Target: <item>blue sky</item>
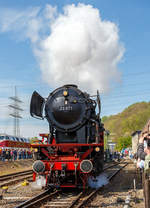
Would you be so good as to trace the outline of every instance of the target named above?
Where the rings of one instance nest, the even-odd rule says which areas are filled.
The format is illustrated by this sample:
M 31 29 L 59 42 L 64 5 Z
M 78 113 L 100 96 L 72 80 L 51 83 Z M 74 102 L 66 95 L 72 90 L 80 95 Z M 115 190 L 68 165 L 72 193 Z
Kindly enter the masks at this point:
M 14 94 L 14 87 L 16 84 L 18 96 L 23 100 L 22 106 L 24 109 L 23 118 L 20 122 L 21 134 L 24 136 L 30 136 L 37 135 L 39 131 L 41 132 L 49 130 L 46 122 L 39 121 L 30 117 L 29 112 L 30 97 L 34 90 L 38 91 L 42 96 L 47 97 L 50 91 L 54 89 L 54 85 L 50 86 L 43 80 L 39 60 L 33 51 L 35 44 L 32 44 L 29 38 L 24 37 L 24 33 L 17 28 L 9 29 L 3 32 L 1 30 L 3 22 L 3 17 L 7 12 L 8 14 L 15 10 L 15 15 L 21 13 L 19 12 L 27 11 L 29 16 L 30 10 L 36 8 L 40 8 L 41 13 L 48 3 L 53 7 L 57 7 L 57 13 L 63 13 L 63 7 L 72 4 L 78 5 L 79 2 L 86 5 L 89 4 L 100 11 L 101 21 L 109 21 L 114 23 L 118 28 L 119 41 L 124 47 L 124 54 L 117 65 L 117 69 L 121 74 L 119 82 L 113 82 L 108 93 L 101 94 L 102 104 L 102 116 L 115 114 L 122 111 L 123 109 L 136 102 L 146 101 L 150 101 L 150 87 L 149 83 L 150 77 L 149 60 L 150 52 L 150 15 L 149 11 L 150 7 L 150 2 L 147 0 L 142 1 L 138 0 L 128 0 L 124 1 L 116 0 L 101 0 L 97 1 L 88 0 L 84 1 L 72 0 L 61 1 L 35 0 L 1 0 L 0 3 L 0 56 L 0 93 L 1 105 L 0 132 L 13 133 L 13 123 L 12 118 L 9 117 L 7 107 L 11 102 L 8 98 Z M 7 15 L 9 19 L 11 16 Z M 42 24 L 46 24 L 43 21 Z

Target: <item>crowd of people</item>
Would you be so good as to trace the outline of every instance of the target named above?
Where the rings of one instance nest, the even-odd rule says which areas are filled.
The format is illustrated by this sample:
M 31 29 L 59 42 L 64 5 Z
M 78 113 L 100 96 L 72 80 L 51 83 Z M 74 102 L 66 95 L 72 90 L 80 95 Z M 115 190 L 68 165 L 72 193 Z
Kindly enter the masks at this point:
M 118 151 L 112 152 L 108 149 L 107 148 L 104 152 L 104 160 L 105 162 L 111 160 L 109 161 L 117 159 L 119 162 L 122 157 L 122 154 L 119 152 Z
M 32 151 L 31 153 L 30 149 L 19 149 L 21 148 L 15 149 L 4 149 L 0 148 L 0 161 L 4 161 L 2 162 L 9 161 L 14 161 L 24 159 L 31 159 L 32 157 Z

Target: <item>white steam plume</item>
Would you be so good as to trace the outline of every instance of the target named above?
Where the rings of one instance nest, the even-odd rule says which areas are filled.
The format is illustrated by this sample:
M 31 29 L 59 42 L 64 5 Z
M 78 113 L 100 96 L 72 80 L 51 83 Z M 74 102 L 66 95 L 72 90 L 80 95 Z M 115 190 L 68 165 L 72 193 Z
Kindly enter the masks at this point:
M 108 184 L 109 181 L 106 174 L 105 173 L 101 173 L 100 175 L 95 178 L 94 177 L 90 177 L 88 181 L 88 183 L 91 188 L 95 188 L 96 189 L 101 187 L 107 184 Z
M 112 82 L 119 80 L 120 74 L 117 66 L 122 57 L 124 52 L 124 48 L 119 39 L 118 28 L 116 24 L 109 21 L 103 21 L 100 16 L 98 9 L 94 8 L 90 5 L 79 4 L 76 6 L 73 4 L 64 7 L 64 14 L 58 14 L 56 8 L 51 7 L 50 5 L 46 5 L 46 8 L 42 11 L 38 8 L 31 8 L 24 14 L 22 11 L 21 15 L 16 15 L 15 24 L 15 29 L 11 28 L 13 30 L 23 27 L 25 36 L 31 40 L 33 47 L 33 51 L 39 63 L 43 79 L 52 87 L 58 87 L 64 84 L 72 83 L 76 84 L 81 88 L 94 94 L 98 88 L 102 92 L 108 91 L 111 87 Z M 3 24 L 3 32 L 10 31 L 10 21 L 7 21 L 7 25 Z M 22 20 L 24 24 L 20 24 Z

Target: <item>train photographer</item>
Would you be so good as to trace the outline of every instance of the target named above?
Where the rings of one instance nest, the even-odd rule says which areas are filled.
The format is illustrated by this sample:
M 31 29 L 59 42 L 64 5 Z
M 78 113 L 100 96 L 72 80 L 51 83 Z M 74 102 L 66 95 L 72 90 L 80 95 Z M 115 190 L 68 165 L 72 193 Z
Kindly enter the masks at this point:
M 139 163 L 139 167 L 141 168 L 142 172 L 142 182 L 144 197 L 145 208 L 150 208 L 150 133 L 145 132 L 145 133 L 142 134 L 139 140 L 139 144 L 138 147 L 137 152 Z
M 148 157 L 150 157 L 150 134 L 149 134 L 146 132 L 145 132 L 141 134 L 139 141 L 137 152 L 138 161 L 137 166 L 141 168 L 144 168 L 145 162 L 144 163 L 146 157 L 148 161 Z

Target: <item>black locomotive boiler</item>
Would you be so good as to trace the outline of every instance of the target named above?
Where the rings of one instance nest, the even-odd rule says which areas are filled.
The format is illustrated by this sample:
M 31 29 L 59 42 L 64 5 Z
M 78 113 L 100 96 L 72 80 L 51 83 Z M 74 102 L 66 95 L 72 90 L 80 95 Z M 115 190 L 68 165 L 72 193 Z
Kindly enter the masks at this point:
M 31 99 L 30 110 L 31 116 L 42 119 L 46 118 L 49 124 L 49 134 L 41 134 L 42 138 L 46 138 L 46 143 L 38 144 L 33 144 L 32 147 L 35 148 L 35 154 L 36 160 L 33 165 L 34 177 L 34 181 L 40 175 L 44 177 L 46 186 L 65 187 L 86 187 L 89 176 L 98 176 L 103 169 L 104 129 L 100 119 L 100 100 L 98 91 L 95 99 L 85 92 L 83 92 L 75 85 L 65 85 L 59 88 L 58 88 L 49 94 L 48 98 L 45 99 L 36 92 L 34 92 Z M 98 113 L 96 113 L 96 106 L 98 106 Z

